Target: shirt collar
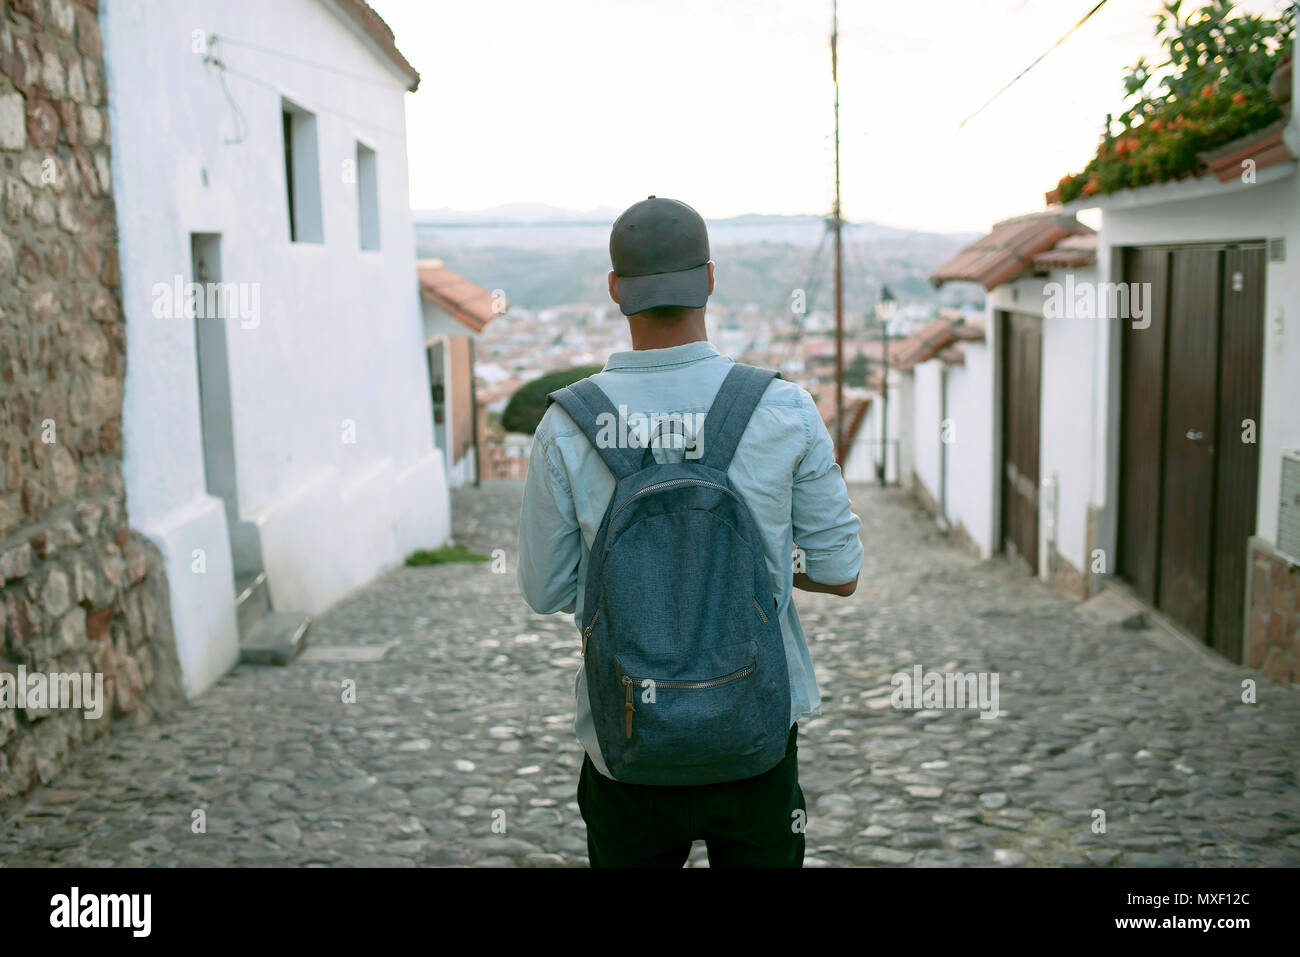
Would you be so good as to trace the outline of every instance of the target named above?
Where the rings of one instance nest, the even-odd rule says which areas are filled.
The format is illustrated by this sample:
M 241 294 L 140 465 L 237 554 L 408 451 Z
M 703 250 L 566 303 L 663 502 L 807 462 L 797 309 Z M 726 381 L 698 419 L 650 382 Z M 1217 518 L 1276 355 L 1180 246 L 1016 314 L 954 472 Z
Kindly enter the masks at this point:
M 605 370 L 662 368 L 682 365 L 720 355 L 715 346 L 706 340 L 701 340 L 661 349 L 624 351 L 611 354 L 605 366 Z

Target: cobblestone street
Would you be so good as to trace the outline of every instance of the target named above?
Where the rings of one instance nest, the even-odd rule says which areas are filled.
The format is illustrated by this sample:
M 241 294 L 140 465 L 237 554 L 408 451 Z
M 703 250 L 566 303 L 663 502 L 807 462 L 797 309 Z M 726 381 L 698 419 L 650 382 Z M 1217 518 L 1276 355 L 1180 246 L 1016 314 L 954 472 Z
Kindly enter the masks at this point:
M 1102 627 L 1077 615 L 1073 601 L 1018 576 L 1005 561 L 979 562 L 958 551 L 901 492 L 854 488 L 867 555 L 857 593 L 848 600 L 799 592 L 796 599 L 822 683 L 823 715 L 800 723 L 800 773 L 808 804 L 808 865 L 1049 865 L 1088 866 L 1300 865 L 1300 695 L 1260 677 L 1258 705 L 1240 703 L 1243 668 L 1215 665 L 1148 632 Z M 569 617 L 532 615 L 517 594 L 514 549 L 521 485 L 501 483 L 453 495 L 456 540 L 483 554 L 505 549 L 505 575 L 482 563 L 398 569 L 345 600 L 315 622 L 307 655 L 285 668 L 240 666 L 188 707 L 151 726 L 115 732 L 78 753 L 53 784 L 0 807 L 0 866 L 378 865 L 574 866 L 586 864 L 584 827 L 574 798 L 581 753 L 571 729 L 579 640 Z M 981 721 L 977 711 L 901 711 L 890 706 L 891 676 L 918 663 L 927 671 L 999 672 L 1001 717 Z M 1094 809 L 1105 811 L 1106 833 L 1093 833 Z M 192 833 L 196 809 L 205 812 L 206 833 Z M 355 704 L 342 700 L 348 680 L 355 682 Z M 701 843 L 691 863 L 704 864 Z

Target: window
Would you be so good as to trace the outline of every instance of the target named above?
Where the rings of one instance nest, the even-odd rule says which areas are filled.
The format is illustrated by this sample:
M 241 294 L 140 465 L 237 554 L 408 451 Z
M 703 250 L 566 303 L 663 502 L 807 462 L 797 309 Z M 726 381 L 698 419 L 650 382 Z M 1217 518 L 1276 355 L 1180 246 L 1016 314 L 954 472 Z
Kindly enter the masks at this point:
M 376 250 L 380 249 L 379 212 L 377 190 L 377 167 L 375 151 L 358 142 L 356 146 L 356 171 L 360 249 L 365 250 Z
M 320 243 L 324 242 L 317 140 L 316 116 L 286 100 L 282 100 L 282 121 L 290 239 L 294 242 Z

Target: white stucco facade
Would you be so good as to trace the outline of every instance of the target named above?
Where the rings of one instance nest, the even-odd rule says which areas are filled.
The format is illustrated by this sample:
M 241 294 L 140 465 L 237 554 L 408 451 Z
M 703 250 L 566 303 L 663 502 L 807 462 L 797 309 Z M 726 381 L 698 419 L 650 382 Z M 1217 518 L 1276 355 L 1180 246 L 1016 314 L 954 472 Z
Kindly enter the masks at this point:
M 472 420 L 472 415 L 458 406 L 465 401 L 452 386 L 454 379 L 454 357 L 451 345 L 453 339 L 469 338 L 472 343 L 477 337 L 468 327 L 427 299 L 421 299 L 422 325 L 426 349 L 440 360 L 439 370 L 444 387 L 443 410 L 443 422 L 434 426 L 435 442 L 443 457 L 448 488 L 461 488 L 473 483 L 477 475 L 477 449 L 473 444 L 460 458 L 453 461 L 452 451 L 463 436 L 457 434 L 458 423 Z M 473 375 L 473 368 L 462 373 Z
M 129 519 L 160 546 L 165 560 L 186 693 L 198 694 L 238 660 L 233 575 L 260 561 L 276 609 L 317 613 L 418 547 L 436 547 L 449 536 L 449 512 L 444 466 L 435 446 L 415 273 L 414 237 L 408 199 L 404 117 L 406 77 L 342 11 L 326 0 L 163 4 L 139 0 L 113 0 L 101 13 L 113 135 L 113 177 L 118 213 L 128 358 L 124 406 L 124 471 Z M 291 242 L 283 112 L 288 106 L 313 116 L 314 151 L 294 140 L 295 162 L 316 161 L 296 176 L 306 203 L 316 205 L 320 240 Z M 194 279 L 194 234 L 204 234 L 222 283 L 232 284 L 227 318 L 191 318 L 161 289 Z M 361 233 L 374 227 L 358 197 L 358 144 L 374 153 L 378 249 L 362 249 Z M 204 43 L 228 67 L 223 77 L 203 56 Z M 225 394 L 224 416 L 205 405 Z M 314 214 L 299 211 L 299 230 Z
M 899 451 L 903 483 L 919 482 L 932 500 L 944 525 L 962 529 L 969 543 L 982 558 L 995 552 L 995 497 L 997 490 L 992 440 L 995 408 L 992 399 L 992 371 L 989 347 L 982 341 L 961 342 L 964 362 L 952 365 L 937 356 L 916 364 L 910 373 L 900 374 L 899 409 L 901 432 L 906 437 Z
M 921 483 L 941 509 L 943 460 L 942 433 L 943 385 L 942 362 L 928 361 L 917 364 L 912 371 L 913 389 L 913 417 L 912 440 L 915 477 Z
M 887 405 L 878 391 L 872 393 L 861 423 L 845 458 L 844 473 L 847 482 L 879 482 L 878 470 L 883 456 L 886 464 L 886 482 L 891 485 L 899 483 L 902 436 L 907 433 L 901 426 L 905 423 L 908 430 L 912 423 L 904 407 L 900 391 L 900 383 L 906 381 L 910 384 L 910 375 L 891 369 L 889 373 L 888 400 Z M 886 425 L 885 434 L 882 438 L 882 423 Z
M 1041 351 L 1039 443 L 1039 563 L 1035 573 L 1046 580 L 1052 576 L 1051 557 L 1052 548 L 1077 571 L 1084 572 L 1088 561 L 1087 522 L 1089 507 L 1106 502 L 1106 427 L 1103 405 L 1096 400 L 1108 381 L 1107 344 L 1110 339 L 1110 322 L 1097 319 L 1096 302 L 1079 296 L 1069 302 L 1068 316 L 1046 316 L 1046 306 L 1052 283 L 1067 289 L 1099 281 L 1096 264 L 1072 270 L 1052 270 L 1045 274 L 1018 279 L 994 288 L 988 293 L 986 323 L 989 340 L 1000 356 L 1001 314 L 1013 312 L 1032 315 L 1041 320 Z M 996 543 L 1000 521 L 1001 394 L 994 379 L 1005 371 L 990 369 L 990 458 L 993 496 L 990 507 L 991 542 Z

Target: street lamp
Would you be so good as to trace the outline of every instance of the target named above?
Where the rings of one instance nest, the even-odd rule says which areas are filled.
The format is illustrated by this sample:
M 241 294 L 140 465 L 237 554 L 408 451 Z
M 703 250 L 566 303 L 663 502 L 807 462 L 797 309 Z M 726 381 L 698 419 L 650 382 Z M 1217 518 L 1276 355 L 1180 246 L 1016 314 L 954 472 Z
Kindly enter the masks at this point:
M 875 303 L 875 314 L 882 324 L 881 445 L 881 462 L 878 474 L 881 487 L 886 486 L 888 451 L 887 439 L 889 336 L 889 325 L 897 311 L 897 300 L 886 285 L 882 285 Z

